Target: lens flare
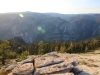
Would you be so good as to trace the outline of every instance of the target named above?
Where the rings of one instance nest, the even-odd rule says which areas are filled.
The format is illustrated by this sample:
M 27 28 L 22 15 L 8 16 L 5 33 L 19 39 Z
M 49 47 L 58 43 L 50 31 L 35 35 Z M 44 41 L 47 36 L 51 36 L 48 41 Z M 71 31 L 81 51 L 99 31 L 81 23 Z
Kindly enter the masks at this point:
M 23 18 L 25 16 L 23 14 L 19 14 L 19 16 Z
M 45 30 L 40 26 L 38 26 L 37 29 L 39 31 L 42 33 L 45 33 Z
M 43 33 L 45 33 L 45 30 L 43 29 L 40 31 Z
M 40 32 L 42 29 L 39 25 L 37 28 Z

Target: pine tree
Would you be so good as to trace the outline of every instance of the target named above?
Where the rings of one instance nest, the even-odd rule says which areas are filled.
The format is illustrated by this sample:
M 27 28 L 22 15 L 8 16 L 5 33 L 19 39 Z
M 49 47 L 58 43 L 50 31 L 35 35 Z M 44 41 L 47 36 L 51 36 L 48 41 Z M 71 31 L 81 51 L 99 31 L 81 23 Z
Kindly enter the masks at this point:
M 86 53 L 88 50 L 88 46 L 86 44 L 85 51 Z
M 43 54 L 44 50 L 44 42 L 42 41 L 41 40 L 38 44 L 39 48 L 38 49 L 38 54 Z
M 7 55 L 8 53 L 6 52 L 10 52 L 7 50 L 10 50 L 11 46 L 10 48 L 9 41 L 5 40 L 1 42 L 0 47 L 0 53 L 1 51 L 0 55 L 2 63 L 3 64 L 5 64 L 5 59 L 6 61 Z
M 65 46 L 61 46 L 60 51 L 61 52 L 65 52 L 66 48 Z

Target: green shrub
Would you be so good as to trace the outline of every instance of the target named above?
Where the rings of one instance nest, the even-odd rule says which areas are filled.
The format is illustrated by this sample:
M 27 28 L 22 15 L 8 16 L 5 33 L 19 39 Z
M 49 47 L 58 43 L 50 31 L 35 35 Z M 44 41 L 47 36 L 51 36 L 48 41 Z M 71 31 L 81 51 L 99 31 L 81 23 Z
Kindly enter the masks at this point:
M 8 59 L 12 59 L 17 58 L 17 53 L 12 51 L 10 51 L 7 55 Z
M 26 59 L 29 54 L 29 52 L 28 51 L 24 51 L 21 55 L 21 59 Z

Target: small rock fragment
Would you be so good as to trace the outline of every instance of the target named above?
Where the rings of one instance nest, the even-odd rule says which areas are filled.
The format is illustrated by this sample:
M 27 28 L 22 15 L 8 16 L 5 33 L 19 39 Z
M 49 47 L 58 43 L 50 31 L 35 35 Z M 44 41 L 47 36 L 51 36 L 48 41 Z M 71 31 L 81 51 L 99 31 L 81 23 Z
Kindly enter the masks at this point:
M 74 74 L 78 74 L 82 72 L 84 70 L 80 67 L 75 67 L 70 71 L 74 73 Z

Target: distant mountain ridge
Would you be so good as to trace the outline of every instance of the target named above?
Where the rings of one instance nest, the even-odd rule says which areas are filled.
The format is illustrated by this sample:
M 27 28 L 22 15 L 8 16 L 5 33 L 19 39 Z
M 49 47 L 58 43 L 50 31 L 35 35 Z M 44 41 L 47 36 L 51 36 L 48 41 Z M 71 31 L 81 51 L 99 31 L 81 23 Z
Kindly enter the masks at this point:
M 51 13 L 42 13 L 26 12 L 21 12 L 17 13 L 8 13 L 0 14 L 0 40 L 8 39 L 12 39 L 13 37 L 20 36 L 26 41 L 24 42 L 30 43 L 39 41 L 43 40 L 44 41 L 54 41 L 58 40 L 65 41 L 75 40 L 78 41 L 86 39 L 93 37 L 100 36 L 100 14 L 76 14 L 78 15 L 71 14 L 73 15 L 69 14 L 65 14 Z M 22 19 L 19 15 L 20 13 L 24 15 L 24 16 Z

